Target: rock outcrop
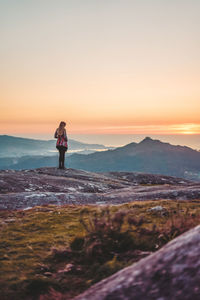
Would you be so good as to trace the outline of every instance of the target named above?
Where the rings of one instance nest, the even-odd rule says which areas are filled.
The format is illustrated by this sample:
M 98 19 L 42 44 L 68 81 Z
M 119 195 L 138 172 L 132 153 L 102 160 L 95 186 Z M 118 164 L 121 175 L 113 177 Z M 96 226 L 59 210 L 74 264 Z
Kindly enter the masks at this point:
M 93 286 L 88 290 L 74 299 L 75 300 L 143 300 L 196 300 L 200 299 L 200 226 L 197 227 L 180 236 L 169 243 L 157 252 L 122 270 Z
M 134 201 L 154 200 L 165 199 L 178 199 L 182 200 L 191 199 L 200 199 L 200 182 L 195 183 L 183 179 L 167 176 L 147 174 L 143 173 L 125 172 L 95 173 L 79 170 L 72 169 L 60 170 L 56 168 L 39 168 L 41 169 L 19 171 L 9 170 L 0 171 L 0 209 L 24 209 L 39 205 L 53 204 L 57 205 L 72 204 L 119 204 Z

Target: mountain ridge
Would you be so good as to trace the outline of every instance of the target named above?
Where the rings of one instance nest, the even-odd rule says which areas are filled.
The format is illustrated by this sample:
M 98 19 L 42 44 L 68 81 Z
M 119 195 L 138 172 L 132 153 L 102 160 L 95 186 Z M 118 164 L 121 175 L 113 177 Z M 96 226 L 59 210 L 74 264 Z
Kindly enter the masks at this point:
M 104 151 L 96 152 L 89 154 L 83 154 L 76 153 L 69 155 L 69 153 L 66 154 L 66 166 L 72 168 L 86 170 L 84 171 L 99 172 L 124 171 L 131 172 L 140 172 L 182 177 L 190 179 L 199 180 L 200 178 L 200 152 L 186 146 L 174 145 L 147 137 L 139 143 L 133 142 L 123 146 L 113 149 L 105 150 L 107 149 L 99 149 Z M 43 167 L 52 167 L 56 166 L 58 160 L 57 155 L 45 156 L 46 155 L 28 156 L 27 155 L 17 159 L 15 157 L 7 158 L 0 158 L 0 169 L 29 169 Z M 71 147 L 69 139 L 69 149 Z M 54 150 L 55 148 L 55 140 L 54 142 Z
M 158 140 L 154 140 L 147 138 L 139 143 L 131 143 L 122 147 L 100 153 L 95 153 L 88 155 L 85 157 L 79 154 L 73 154 L 70 158 L 70 165 L 75 168 L 79 168 L 94 172 L 117 171 L 147 172 L 157 174 L 162 174 L 174 176 L 185 177 L 187 173 L 192 172 L 190 173 L 200 172 L 200 152 L 197 151 L 185 146 L 177 146 L 162 142 Z M 197 175 L 196 179 L 198 179 Z

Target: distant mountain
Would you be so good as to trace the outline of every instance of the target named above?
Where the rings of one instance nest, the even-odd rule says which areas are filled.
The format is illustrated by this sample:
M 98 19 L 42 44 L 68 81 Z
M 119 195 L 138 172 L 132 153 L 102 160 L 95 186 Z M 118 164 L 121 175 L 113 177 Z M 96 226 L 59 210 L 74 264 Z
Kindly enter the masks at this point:
M 197 151 L 185 146 L 176 146 L 146 137 L 141 143 L 131 143 L 125 146 L 117 148 L 113 150 L 101 151 L 86 155 L 78 154 L 67 155 L 66 160 L 66 167 L 81 169 L 88 171 L 97 172 L 124 171 L 129 172 L 142 172 L 146 173 L 159 174 L 182 177 L 190 179 L 200 179 L 200 152 Z M 29 169 L 41 167 L 50 167 L 57 166 L 58 160 L 57 154 L 56 156 L 24 156 L 20 158 L 0 158 L 0 169 Z
M 132 143 L 122 147 L 106 151 L 99 153 L 95 153 L 85 156 L 78 154 L 73 154 L 69 159 L 70 167 L 82 169 L 90 171 L 98 172 L 121 171 L 148 172 L 146 173 L 162 174 L 181 177 L 200 178 L 200 152 L 197 151 L 185 146 L 175 146 L 168 143 L 164 143 L 158 140 L 154 140 L 148 137 L 139 143 Z
M 56 143 L 56 139 L 52 140 L 45 141 L 45 140 L 30 139 L 26 138 L 16 137 L 5 135 L 0 135 L 0 157 L 20 157 L 26 155 L 55 155 L 56 148 L 55 147 Z M 86 151 L 86 153 L 89 151 L 103 150 L 108 148 L 103 145 L 99 144 L 92 144 L 82 143 L 72 139 L 69 139 L 69 151 Z

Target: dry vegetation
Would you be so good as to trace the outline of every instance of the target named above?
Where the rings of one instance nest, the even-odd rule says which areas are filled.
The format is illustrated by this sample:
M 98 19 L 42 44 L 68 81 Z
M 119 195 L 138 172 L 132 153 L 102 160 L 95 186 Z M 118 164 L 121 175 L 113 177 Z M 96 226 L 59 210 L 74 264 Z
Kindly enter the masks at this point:
M 0 270 L 1 274 L 0 281 L 1 299 L 45 299 L 62 298 L 61 293 L 68 299 L 78 294 L 96 282 L 112 274 L 118 270 L 138 260 L 163 246 L 163 245 L 183 232 L 200 223 L 200 201 L 162 201 L 135 202 L 118 206 L 101 207 L 93 206 L 68 206 L 60 207 L 56 206 L 38 207 L 24 211 L 0 211 L 1 226 L 0 237 Z M 159 205 L 164 208 L 159 211 L 150 209 Z

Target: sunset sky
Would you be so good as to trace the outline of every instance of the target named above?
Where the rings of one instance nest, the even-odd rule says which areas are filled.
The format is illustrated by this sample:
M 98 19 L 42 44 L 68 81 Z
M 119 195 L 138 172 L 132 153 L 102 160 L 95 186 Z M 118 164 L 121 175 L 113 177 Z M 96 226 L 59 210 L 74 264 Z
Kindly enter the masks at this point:
M 187 134 L 200 133 L 200 0 L 55 0 L 0 0 L 0 35 L 1 39 L 0 56 L 0 134 L 9 134 L 21 136 L 51 136 L 59 121 L 63 120 L 67 122 L 67 129 L 70 134 Z

